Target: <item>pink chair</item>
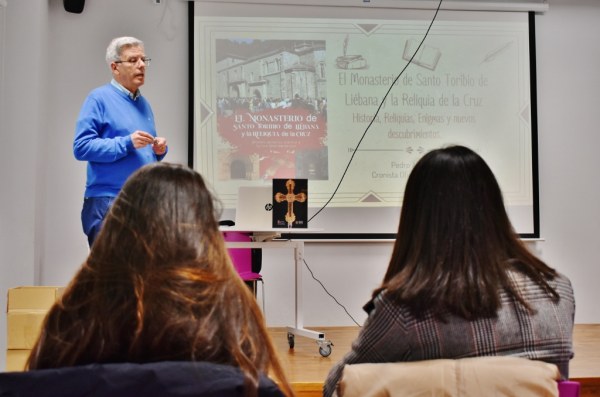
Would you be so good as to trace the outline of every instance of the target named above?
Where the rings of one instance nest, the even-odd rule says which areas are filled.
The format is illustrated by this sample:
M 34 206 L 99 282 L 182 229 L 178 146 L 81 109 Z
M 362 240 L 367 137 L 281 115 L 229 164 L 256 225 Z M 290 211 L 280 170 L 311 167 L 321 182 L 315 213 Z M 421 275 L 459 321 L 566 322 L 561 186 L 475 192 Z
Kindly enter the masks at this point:
M 570 381 L 566 380 L 564 381 L 559 381 L 558 384 L 559 397 L 579 397 L 580 393 L 580 383 L 575 381 Z
M 251 285 L 255 297 L 257 293 L 257 283 L 260 281 L 262 285 L 262 305 L 263 313 L 265 313 L 264 281 L 261 274 L 254 272 L 252 267 L 253 261 L 252 248 L 229 248 L 228 251 L 233 264 L 241 278 L 247 283 Z M 228 242 L 248 242 L 252 240 L 248 233 L 240 232 L 234 232 L 222 231 L 224 240 Z

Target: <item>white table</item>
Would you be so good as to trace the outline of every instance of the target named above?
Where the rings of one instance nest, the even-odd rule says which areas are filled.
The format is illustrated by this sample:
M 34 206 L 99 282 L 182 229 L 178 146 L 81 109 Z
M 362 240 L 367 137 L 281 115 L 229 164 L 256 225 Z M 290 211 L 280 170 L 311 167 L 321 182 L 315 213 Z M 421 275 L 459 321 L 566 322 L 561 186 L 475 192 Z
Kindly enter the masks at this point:
M 313 339 L 317 342 L 321 356 L 326 357 L 331 354 L 332 344 L 330 340 L 325 339 L 325 334 L 322 332 L 305 329 L 303 324 L 302 273 L 302 266 L 304 262 L 304 241 L 300 240 L 286 240 L 278 239 L 283 234 L 292 234 L 310 233 L 320 231 L 320 229 L 271 229 L 256 231 L 250 231 L 241 229 L 234 227 L 221 227 L 221 231 L 226 232 L 246 232 L 251 234 L 253 241 L 245 242 L 226 242 L 227 248 L 263 248 L 267 249 L 284 248 L 292 249 L 294 254 L 295 272 L 295 322 L 293 326 L 288 326 L 288 343 L 290 348 L 294 348 L 295 340 L 296 335 Z

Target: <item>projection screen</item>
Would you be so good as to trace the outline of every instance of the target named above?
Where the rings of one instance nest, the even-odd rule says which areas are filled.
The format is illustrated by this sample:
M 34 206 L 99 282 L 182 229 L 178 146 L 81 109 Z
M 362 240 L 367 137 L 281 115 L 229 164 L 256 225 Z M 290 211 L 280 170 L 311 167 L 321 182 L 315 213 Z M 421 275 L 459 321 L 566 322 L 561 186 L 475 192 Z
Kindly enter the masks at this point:
M 193 165 L 213 187 L 224 207 L 223 219 L 234 219 L 238 186 L 269 185 L 272 178 L 307 178 L 309 195 L 309 227 L 323 230 L 312 238 L 393 238 L 397 230 L 405 183 L 414 164 L 426 151 L 457 143 L 474 149 L 488 162 L 500 184 L 508 213 L 517 232 L 524 237 L 539 237 L 533 15 L 527 12 L 461 11 L 440 9 L 433 21 L 436 10 L 300 5 L 250 4 L 215 1 L 195 1 L 190 36 L 193 82 L 193 118 L 191 137 L 193 144 Z

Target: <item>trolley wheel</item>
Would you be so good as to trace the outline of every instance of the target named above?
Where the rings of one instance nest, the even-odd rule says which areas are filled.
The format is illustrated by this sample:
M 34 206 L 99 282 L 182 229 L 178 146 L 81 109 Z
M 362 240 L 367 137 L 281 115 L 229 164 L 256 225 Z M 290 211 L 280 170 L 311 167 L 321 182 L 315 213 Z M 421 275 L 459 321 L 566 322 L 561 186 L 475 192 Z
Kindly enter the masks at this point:
M 327 344 L 319 347 L 319 352 L 322 357 L 327 357 L 331 354 L 332 350 L 332 349 L 331 345 Z
M 287 336 L 288 342 L 290 349 L 293 349 L 295 345 L 295 335 L 292 333 L 288 332 Z

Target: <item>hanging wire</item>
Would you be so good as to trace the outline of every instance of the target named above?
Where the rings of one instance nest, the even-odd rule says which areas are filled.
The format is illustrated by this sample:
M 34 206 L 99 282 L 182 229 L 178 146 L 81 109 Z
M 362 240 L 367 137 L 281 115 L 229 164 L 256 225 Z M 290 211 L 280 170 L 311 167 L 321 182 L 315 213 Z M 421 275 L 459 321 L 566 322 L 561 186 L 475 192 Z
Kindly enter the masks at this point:
M 308 221 L 309 222 L 319 214 L 331 201 L 337 192 L 350 166 L 357 151 L 371 126 L 375 122 L 376 118 L 387 98 L 387 97 L 398 80 L 404 73 L 407 68 L 411 63 L 423 44 L 425 40 L 428 36 L 432 26 L 437 17 L 439 11 L 443 0 L 440 0 L 433 17 L 421 41 L 409 60 L 393 81 L 383 98 L 378 107 L 370 122 L 366 128 L 352 153 L 349 161 L 336 187 L 328 200 L 316 213 L 312 215 Z

